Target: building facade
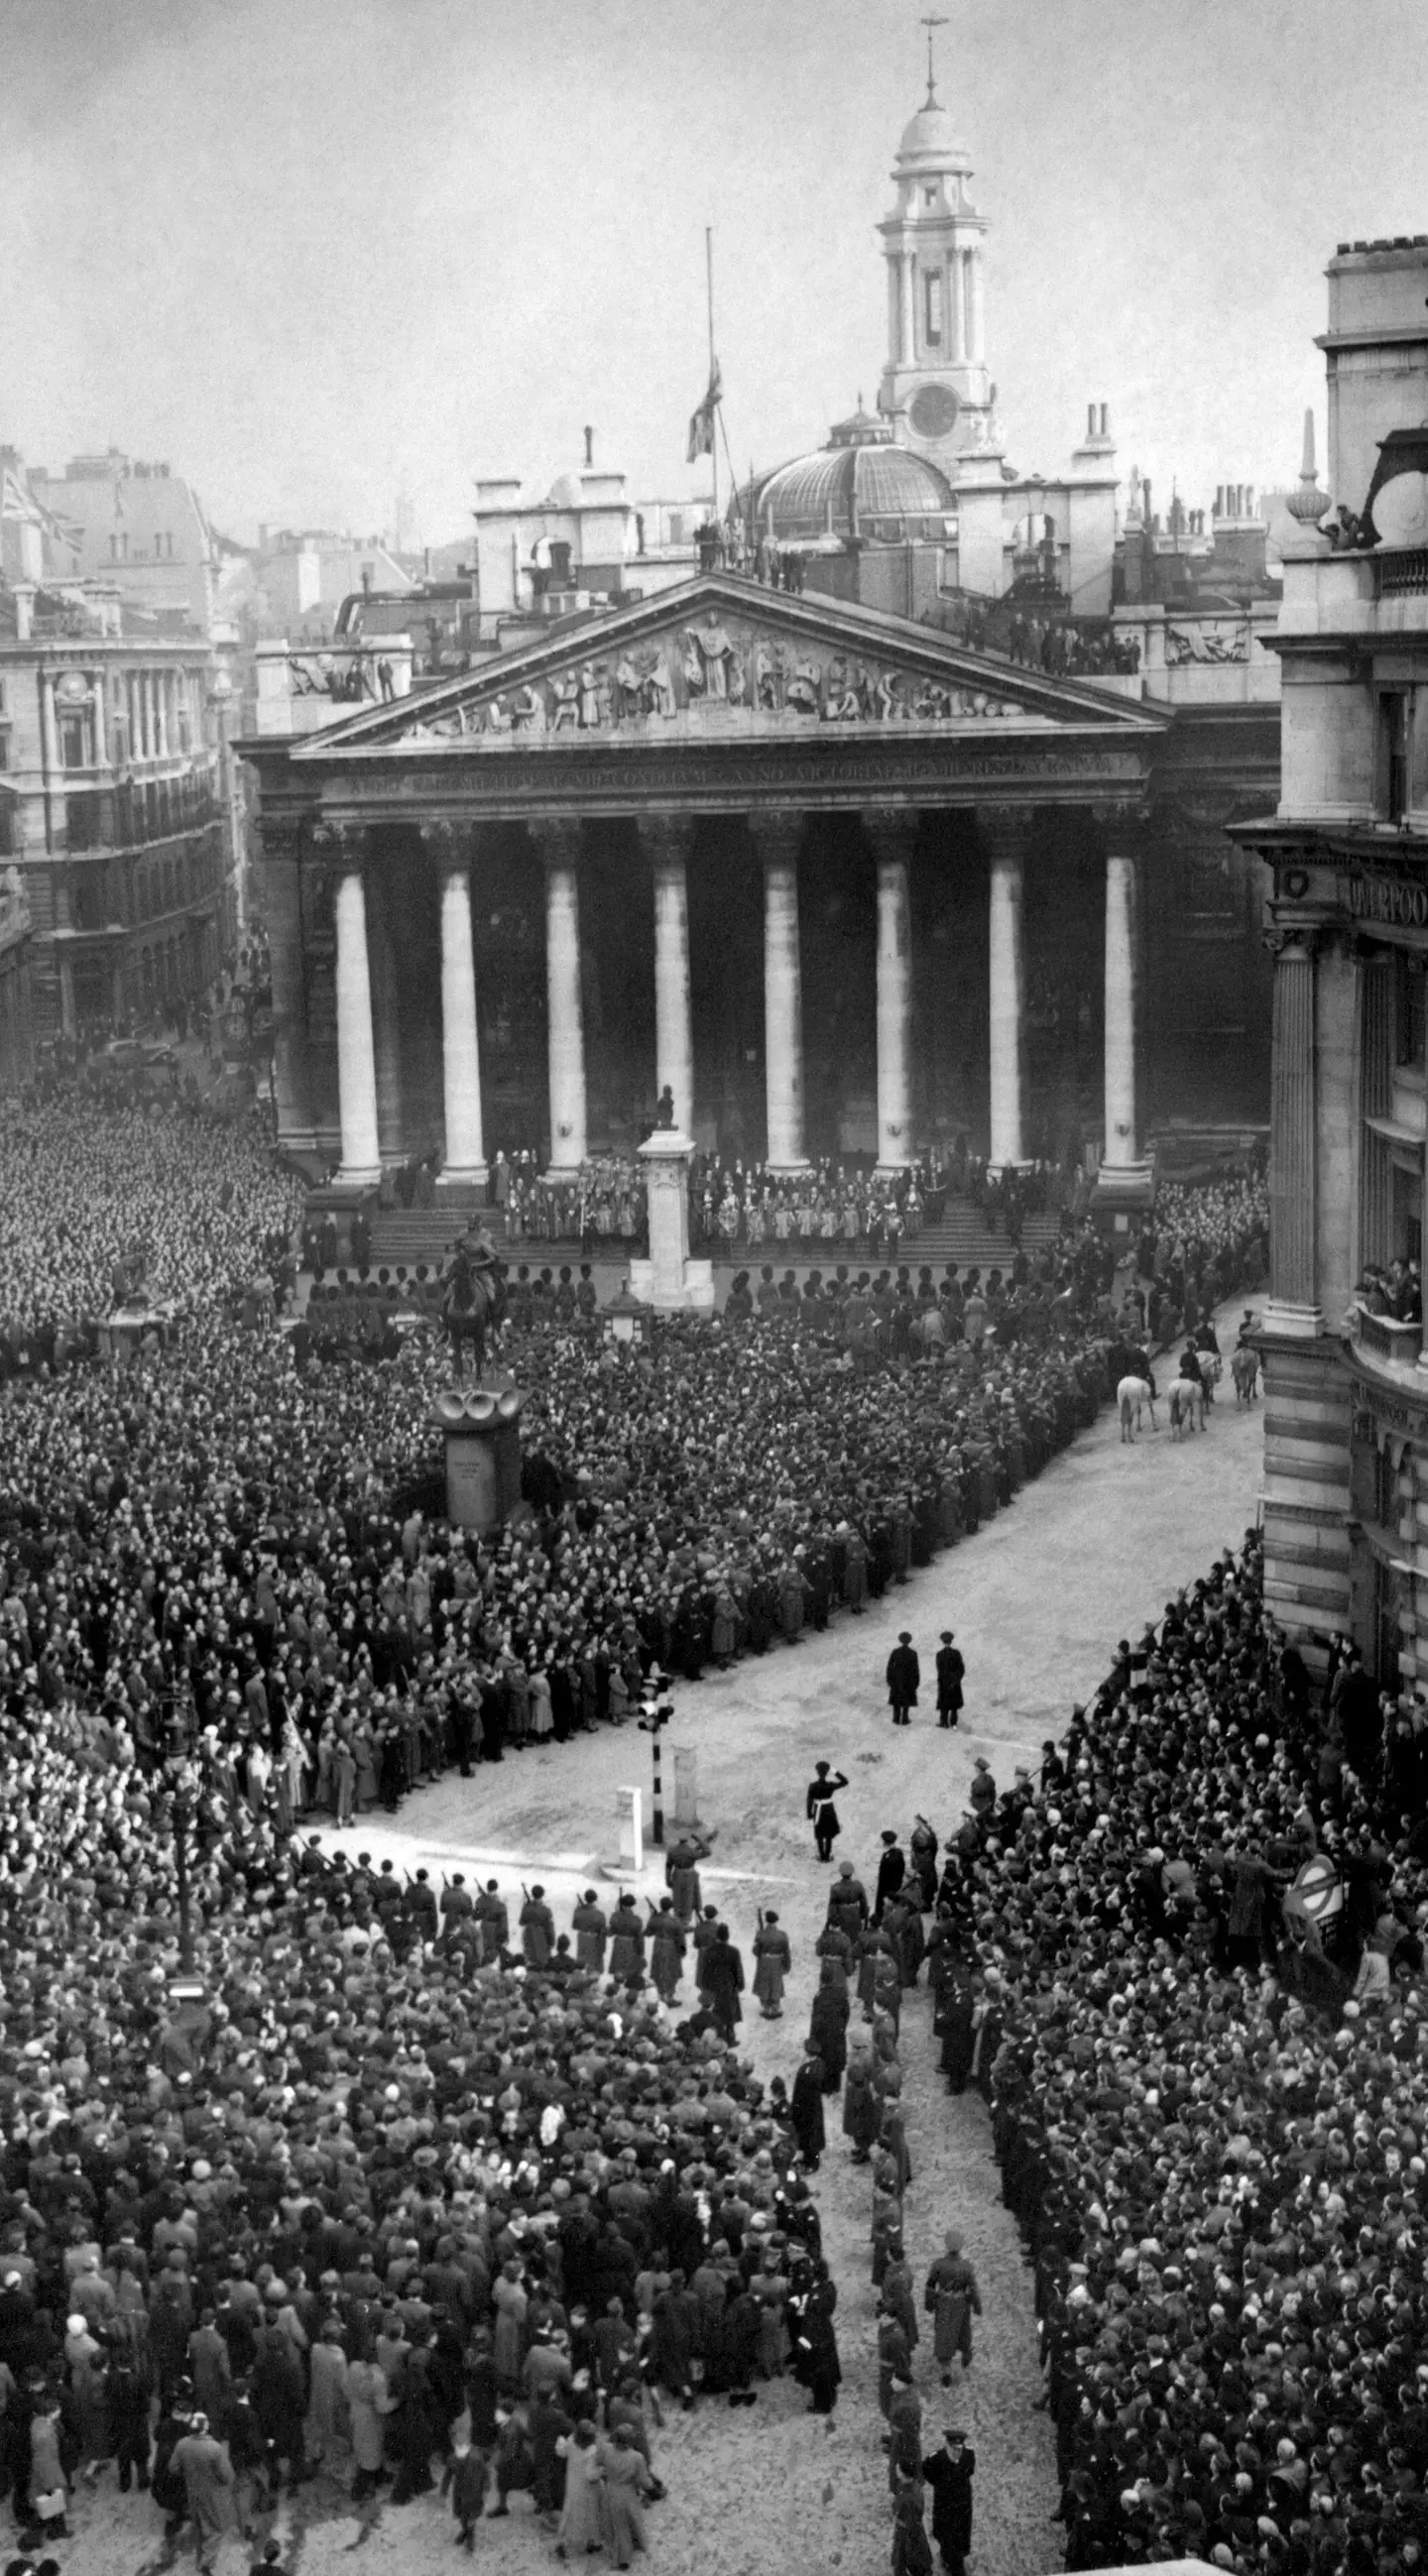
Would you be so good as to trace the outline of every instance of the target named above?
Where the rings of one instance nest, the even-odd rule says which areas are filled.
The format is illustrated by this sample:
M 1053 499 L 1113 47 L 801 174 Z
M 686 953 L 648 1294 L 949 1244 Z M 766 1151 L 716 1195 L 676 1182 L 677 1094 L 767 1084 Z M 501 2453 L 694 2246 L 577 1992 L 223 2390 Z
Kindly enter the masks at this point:
M 33 1025 L 37 1036 L 99 1034 L 141 1024 L 180 997 L 201 992 L 234 942 L 238 909 L 237 849 L 225 799 L 224 752 L 213 690 L 215 663 L 204 639 L 167 637 L 128 612 L 115 594 L 64 594 L 22 583 L 0 588 L 0 864 L 16 867 L 28 912 Z
M 26 477 L 31 493 L 64 533 L 72 558 L 69 570 L 76 579 L 119 586 L 130 604 L 162 623 L 208 635 L 213 621 L 218 547 L 196 490 L 163 461 L 147 462 L 114 448 L 70 459 L 58 475 L 33 466 Z
M 1421 1268 L 1428 1114 L 1428 435 L 1420 428 L 1428 385 L 1428 240 L 1343 244 L 1330 266 L 1328 494 L 1316 488 L 1310 448 L 1284 551 L 1284 595 L 1276 641 L 1283 668 L 1283 777 L 1277 815 L 1240 834 L 1268 869 L 1268 941 L 1274 955 L 1271 1292 L 1264 1328 L 1266 1595 L 1278 1619 L 1317 1663 L 1331 1631 L 1351 1632 L 1385 1689 L 1428 1680 L 1428 1360 L 1413 1273 Z
M 451 1187 L 482 1173 L 495 1146 L 532 1146 L 553 1169 L 576 1169 L 593 1150 L 637 1142 L 667 1084 L 680 1122 L 703 1141 L 791 1171 L 820 1153 L 865 1153 L 890 1170 L 965 1131 L 998 1168 L 1045 1152 L 1088 1094 L 1111 1190 L 1141 1181 L 1145 1081 L 1143 832 L 1161 717 L 1094 687 L 996 664 L 921 626 L 824 599 L 777 596 L 731 574 L 715 574 L 304 738 L 244 743 L 257 777 L 262 899 L 272 954 L 276 1089 L 284 1141 L 331 1156 L 354 1191 L 415 1152 L 437 1154 Z

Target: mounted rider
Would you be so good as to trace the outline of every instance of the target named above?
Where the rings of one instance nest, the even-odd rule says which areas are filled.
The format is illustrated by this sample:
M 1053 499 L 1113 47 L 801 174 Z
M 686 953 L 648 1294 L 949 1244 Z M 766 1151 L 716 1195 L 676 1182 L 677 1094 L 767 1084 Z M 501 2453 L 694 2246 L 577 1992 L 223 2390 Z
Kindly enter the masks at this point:
M 500 1326 L 506 1303 L 505 1270 L 485 1229 L 474 1224 L 459 1238 L 445 1281 L 440 1312 L 443 1327 L 451 1342 L 457 1377 L 462 1376 L 462 1341 L 471 1340 L 478 1377 L 485 1362 L 487 1329 Z

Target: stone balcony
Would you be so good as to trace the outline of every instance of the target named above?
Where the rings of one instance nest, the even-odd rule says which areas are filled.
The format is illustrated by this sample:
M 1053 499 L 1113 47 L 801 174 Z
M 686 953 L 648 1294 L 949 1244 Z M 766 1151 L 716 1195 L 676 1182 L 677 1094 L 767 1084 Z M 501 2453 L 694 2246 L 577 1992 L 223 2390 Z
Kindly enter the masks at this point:
M 1428 1393 L 1428 1372 L 1419 1367 L 1423 1336 L 1421 1321 L 1405 1321 L 1372 1313 L 1357 1299 L 1350 1308 L 1345 1324 L 1353 1354 L 1369 1374 L 1398 1391 L 1412 1391 L 1421 1402 Z
M 1378 547 L 1370 550 L 1285 559 L 1283 597 L 1276 634 L 1280 643 L 1314 635 L 1428 636 L 1428 549 Z

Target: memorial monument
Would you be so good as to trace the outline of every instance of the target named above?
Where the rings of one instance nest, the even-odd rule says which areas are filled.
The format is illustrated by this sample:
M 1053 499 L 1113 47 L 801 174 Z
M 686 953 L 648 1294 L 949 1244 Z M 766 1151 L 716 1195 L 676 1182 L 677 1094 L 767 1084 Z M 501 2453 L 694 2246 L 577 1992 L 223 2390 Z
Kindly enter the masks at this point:
M 677 1124 L 672 1086 L 667 1081 L 661 1094 L 656 1126 L 636 1151 L 646 1176 L 649 1256 L 630 1262 L 630 1287 L 632 1295 L 658 1312 L 714 1312 L 715 1296 L 712 1261 L 690 1258 L 688 1223 L 688 1176 L 696 1141 Z
M 449 1388 L 435 1398 L 432 1414 L 445 1439 L 446 1516 L 453 1525 L 483 1534 L 502 1528 L 521 1497 L 521 1456 L 518 1421 L 527 1396 L 504 1374 Z

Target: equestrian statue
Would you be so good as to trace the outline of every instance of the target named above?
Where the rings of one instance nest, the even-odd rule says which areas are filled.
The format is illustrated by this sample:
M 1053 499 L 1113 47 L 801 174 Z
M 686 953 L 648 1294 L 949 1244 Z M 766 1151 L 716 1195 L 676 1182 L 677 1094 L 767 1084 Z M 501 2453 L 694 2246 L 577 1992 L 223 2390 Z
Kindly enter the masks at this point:
M 471 1231 L 457 1243 L 440 1306 L 441 1325 L 451 1344 L 454 1374 L 459 1383 L 463 1378 L 463 1343 L 472 1344 L 475 1379 L 479 1380 L 485 1365 L 488 1332 L 499 1328 L 506 1306 L 505 1276 L 489 1237 L 482 1231 Z

